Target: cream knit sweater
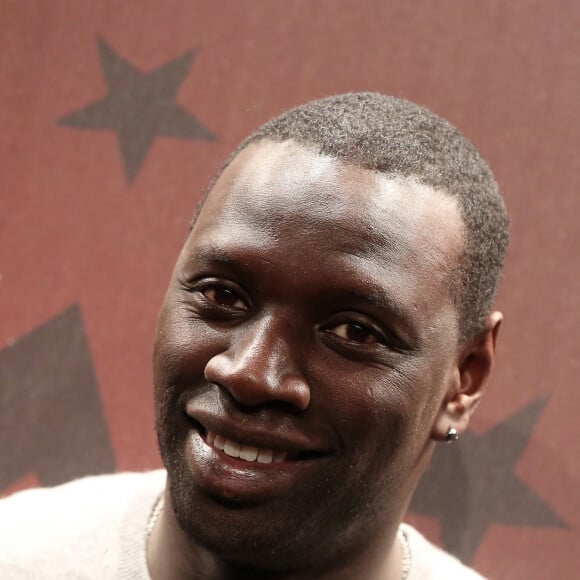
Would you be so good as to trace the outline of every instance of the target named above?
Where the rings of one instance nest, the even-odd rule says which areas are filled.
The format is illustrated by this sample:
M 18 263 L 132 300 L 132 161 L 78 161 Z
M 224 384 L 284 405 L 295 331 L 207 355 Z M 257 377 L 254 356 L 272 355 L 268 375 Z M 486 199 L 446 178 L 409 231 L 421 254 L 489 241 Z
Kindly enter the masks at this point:
M 150 580 L 147 568 L 145 550 L 145 531 L 153 507 L 165 484 L 165 471 L 144 472 L 88 477 L 53 488 L 28 490 L 0 501 L 0 580 Z M 424 537 L 408 525 L 402 525 L 408 538 L 412 560 L 408 580 L 483 580 L 480 576 L 428 542 Z

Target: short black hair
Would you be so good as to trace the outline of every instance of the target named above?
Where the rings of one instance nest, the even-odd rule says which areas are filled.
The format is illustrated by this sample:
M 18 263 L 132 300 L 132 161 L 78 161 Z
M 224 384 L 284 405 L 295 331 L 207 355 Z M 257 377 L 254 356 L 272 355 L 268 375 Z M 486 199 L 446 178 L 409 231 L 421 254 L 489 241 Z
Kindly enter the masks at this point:
M 447 121 L 426 108 L 406 100 L 377 93 L 364 92 L 343 94 L 319 99 L 294 108 L 269 121 L 242 142 L 225 163 L 212 183 L 241 151 L 251 144 L 264 139 L 280 142 L 291 140 L 348 163 L 395 177 L 411 177 L 422 183 L 457 199 L 464 224 L 465 246 L 452 282 L 453 296 L 459 313 L 461 339 L 467 340 L 483 329 L 487 317 L 493 305 L 500 279 L 509 238 L 509 218 L 496 181 L 489 167 L 469 140 Z

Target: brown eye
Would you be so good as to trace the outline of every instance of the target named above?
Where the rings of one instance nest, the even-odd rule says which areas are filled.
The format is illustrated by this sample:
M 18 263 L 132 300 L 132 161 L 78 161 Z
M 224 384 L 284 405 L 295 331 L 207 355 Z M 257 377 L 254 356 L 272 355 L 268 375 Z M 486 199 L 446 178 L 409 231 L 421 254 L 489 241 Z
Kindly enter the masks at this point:
M 328 331 L 331 332 L 344 340 L 361 344 L 366 344 L 370 345 L 379 343 L 379 338 L 376 333 L 370 328 L 362 324 L 353 322 L 339 324 Z
M 246 310 L 248 305 L 233 291 L 227 287 L 214 285 L 206 288 L 202 292 L 202 293 L 208 301 L 218 306 L 222 306 L 228 308 L 240 310 Z

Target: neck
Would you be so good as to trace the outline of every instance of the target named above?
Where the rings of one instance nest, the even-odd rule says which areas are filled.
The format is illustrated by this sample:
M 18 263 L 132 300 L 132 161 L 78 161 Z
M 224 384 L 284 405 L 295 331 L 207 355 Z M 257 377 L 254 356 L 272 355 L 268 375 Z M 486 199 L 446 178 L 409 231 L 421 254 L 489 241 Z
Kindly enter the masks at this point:
M 151 532 L 147 547 L 147 562 L 152 580 L 242 580 L 250 577 L 256 580 L 348 580 L 354 578 L 364 578 L 370 580 L 400 580 L 403 576 L 405 553 L 397 534 L 399 522 L 390 527 L 387 531 L 377 535 L 361 549 L 353 551 L 339 560 L 326 561 L 318 567 L 309 563 L 301 568 L 296 567 L 290 572 L 264 570 L 226 560 L 189 538 L 178 524 L 171 508 L 166 506 L 161 512 Z M 166 490 L 165 505 L 169 506 L 169 494 Z

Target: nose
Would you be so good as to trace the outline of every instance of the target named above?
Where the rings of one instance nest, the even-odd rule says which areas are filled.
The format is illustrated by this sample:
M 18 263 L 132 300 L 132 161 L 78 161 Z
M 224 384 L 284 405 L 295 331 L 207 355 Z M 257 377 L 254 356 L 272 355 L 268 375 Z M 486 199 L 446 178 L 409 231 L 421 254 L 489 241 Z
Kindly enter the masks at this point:
M 305 411 L 310 403 L 310 388 L 308 382 L 299 370 L 298 353 L 300 340 L 290 322 L 274 316 L 266 316 L 243 328 L 239 328 L 232 334 L 233 338 L 227 350 L 212 357 L 205 366 L 205 377 L 207 381 L 225 387 L 242 406 L 253 407 L 275 402 L 287 404 L 297 411 Z

